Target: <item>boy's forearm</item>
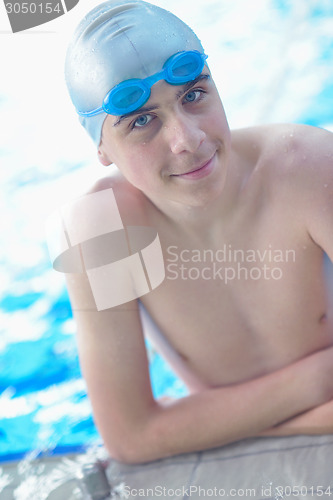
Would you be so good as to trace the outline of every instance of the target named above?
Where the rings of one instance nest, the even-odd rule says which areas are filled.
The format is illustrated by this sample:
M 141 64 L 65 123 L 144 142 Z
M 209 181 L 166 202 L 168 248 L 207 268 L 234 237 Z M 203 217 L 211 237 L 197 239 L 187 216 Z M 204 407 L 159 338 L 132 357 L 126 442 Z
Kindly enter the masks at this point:
M 140 433 L 133 435 L 132 444 L 121 459 L 131 462 L 143 462 L 178 454 L 218 447 L 240 439 L 257 436 L 266 429 L 271 428 L 286 420 L 323 403 L 333 396 L 330 386 L 322 391 L 316 384 L 322 379 L 316 376 L 315 363 L 310 359 L 301 361 L 279 371 L 239 385 L 211 389 L 177 400 L 173 403 L 166 405 L 156 404 Z
M 324 434 L 333 434 L 333 400 L 330 401 L 306 412 L 302 414 L 292 418 L 276 426 L 263 431 L 258 436 L 281 436 L 305 434 L 307 435 Z

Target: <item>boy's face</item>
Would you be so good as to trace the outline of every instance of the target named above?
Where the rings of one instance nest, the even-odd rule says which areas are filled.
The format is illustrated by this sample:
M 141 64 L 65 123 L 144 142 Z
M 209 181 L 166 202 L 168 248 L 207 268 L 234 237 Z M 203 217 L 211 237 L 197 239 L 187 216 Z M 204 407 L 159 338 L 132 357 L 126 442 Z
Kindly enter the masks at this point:
M 225 183 L 228 162 L 230 155 L 230 132 L 220 98 L 206 66 L 202 73 L 196 80 L 185 85 L 175 86 L 161 81 L 152 86 L 150 98 L 145 105 L 133 113 L 120 117 L 108 115 L 103 126 L 101 143 L 99 149 L 99 159 L 105 165 L 114 162 L 127 180 L 159 206 L 164 200 L 192 206 L 203 206 L 221 193 Z

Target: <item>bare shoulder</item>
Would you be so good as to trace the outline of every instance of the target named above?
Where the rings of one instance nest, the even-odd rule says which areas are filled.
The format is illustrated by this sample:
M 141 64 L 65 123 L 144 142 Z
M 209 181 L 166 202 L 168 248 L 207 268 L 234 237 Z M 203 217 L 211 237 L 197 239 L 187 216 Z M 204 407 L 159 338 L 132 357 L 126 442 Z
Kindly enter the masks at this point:
M 88 193 L 94 193 L 108 189 L 113 189 L 127 193 L 136 189 L 127 181 L 116 167 L 115 167 L 110 170 L 110 174 L 106 176 L 99 179 L 92 185 L 88 191 Z
M 293 213 L 293 219 L 297 221 L 298 226 L 303 228 L 314 243 L 321 248 L 333 259 L 333 241 L 331 229 L 333 222 L 333 135 L 330 131 L 320 128 L 302 125 L 289 125 L 275 128 L 270 138 L 265 140 L 263 151 L 264 167 L 268 175 L 264 176 L 275 201 L 282 210 L 282 205 L 289 214 Z
M 280 157 L 290 156 L 295 160 L 299 154 L 303 160 L 313 160 L 315 155 L 318 157 L 327 157 L 332 154 L 333 140 L 333 135 L 330 131 L 317 127 L 299 124 L 270 124 L 239 129 L 232 132 L 234 142 L 238 148 L 258 150 L 261 156 L 265 158 L 269 157 L 274 159 L 274 155 L 278 153 Z M 281 163 L 278 159 L 276 163 Z
M 327 130 L 316 127 L 304 125 L 288 125 L 277 129 L 275 139 L 270 146 L 270 150 L 267 154 L 271 161 L 270 167 L 275 178 L 281 179 L 281 181 L 290 183 L 290 187 L 296 195 L 298 191 L 304 201 L 304 196 L 311 194 L 312 199 L 314 195 L 326 197 L 329 193 L 331 197 L 333 186 L 333 134 Z
M 276 173 L 280 173 L 299 176 L 313 175 L 313 170 L 315 166 L 323 171 L 332 165 L 333 143 L 333 134 L 327 130 L 312 126 L 296 124 L 281 124 L 279 125 L 270 125 L 257 128 L 256 133 L 263 160 L 269 160 L 266 166 L 270 168 Z
M 132 294 L 125 294 L 125 277 L 122 286 L 122 299 L 109 299 L 111 292 L 100 297 L 100 290 L 105 289 L 106 285 L 103 280 L 106 272 L 106 266 L 109 265 L 113 268 L 111 264 L 121 260 L 127 256 L 129 250 L 126 243 L 128 235 L 127 228 L 134 226 L 149 226 L 149 202 L 143 194 L 126 181 L 120 173 L 114 171 L 111 175 L 97 180 L 82 196 L 67 205 L 66 212 L 66 220 L 71 222 L 67 226 L 67 232 L 71 245 L 72 258 L 71 263 L 75 259 L 75 269 L 81 269 L 77 273 L 69 271 L 67 275 L 67 284 L 73 308 L 77 310 L 103 310 L 117 307 L 122 310 L 121 303 L 133 300 Z M 137 304 L 134 299 L 125 309 L 137 310 Z M 118 267 L 118 281 L 121 273 L 126 273 L 126 265 Z M 97 279 L 99 289 L 93 291 L 93 284 Z M 113 287 L 117 281 L 113 278 Z
M 333 242 L 323 244 L 327 234 L 331 233 L 327 228 L 332 226 L 333 222 L 333 134 L 327 130 L 311 126 L 290 124 L 282 124 L 253 127 L 236 131 L 233 140 L 238 153 L 244 162 L 244 157 L 250 158 L 251 171 L 254 175 L 248 176 L 252 182 L 253 191 L 257 194 L 285 221 L 296 222 L 297 228 L 310 235 L 313 241 L 320 242 L 323 247 L 333 246 Z
M 103 211 L 105 207 L 104 202 L 108 199 L 108 195 L 102 192 L 107 190 L 110 196 L 114 197 L 116 203 L 121 216 L 125 225 L 141 225 L 146 223 L 147 215 L 152 208 L 151 204 L 142 192 L 129 183 L 115 167 L 109 175 L 103 178 L 99 179 L 94 183 L 86 194 L 95 194 L 96 204 L 97 202 L 96 209 L 99 213 L 95 215 L 105 217 L 108 212 Z
M 266 183 L 273 179 L 275 183 L 281 180 L 282 184 L 290 183 L 304 188 L 313 187 L 313 182 L 318 182 L 318 189 L 322 180 L 326 180 L 325 185 L 329 180 L 333 181 L 333 134 L 327 130 L 312 126 L 295 124 L 273 124 L 237 130 L 234 133 L 234 141 L 240 151 L 254 157 L 254 167 L 264 175 Z

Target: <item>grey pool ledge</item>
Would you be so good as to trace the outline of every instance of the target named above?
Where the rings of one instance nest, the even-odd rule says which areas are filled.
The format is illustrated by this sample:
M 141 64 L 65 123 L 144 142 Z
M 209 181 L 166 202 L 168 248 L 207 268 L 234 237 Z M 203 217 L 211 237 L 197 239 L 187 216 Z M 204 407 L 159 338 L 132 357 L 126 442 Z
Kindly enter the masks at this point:
M 105 472 L 112 494 L 111 498 L 167 498 L 173 500 L 177 499 L 226 498 L 243 498 L 268 499 L 291 498 L 308 499 L 321 498 L 326 499 L 333 495 L 333 435 L 303 435 L 273 438 L 258 438 L 241 441 L 223 447 L 201 452 L 186 454 L 143 464 L 133 465 L 123 464 L 112 459 L 108 459 Z M 64 472 L 64 463 L 80 464 L 85 458 L 85 454 L 65 455 L 40 458 L 32 463 L 31 472 L 37 476 L 40 467 L 40 478 L 56 476 L 58 471 Z M 49 493 L 46 500 L 72 500 L 80 498 L 80 482 L 73 472 L 74 466 L 61 483 Z M 0 500 L 20 500 L 18 489 L 23 476 L 18 474 L 18 462 L 0 463 L 2 475 L 7 474 L 13 481 L 1 491 L 1 474 L 0 477 Z M 38 496 L 31 491 L 30 499 L 35 500 Z M 36 489 L 44 482 L 36 480 Z

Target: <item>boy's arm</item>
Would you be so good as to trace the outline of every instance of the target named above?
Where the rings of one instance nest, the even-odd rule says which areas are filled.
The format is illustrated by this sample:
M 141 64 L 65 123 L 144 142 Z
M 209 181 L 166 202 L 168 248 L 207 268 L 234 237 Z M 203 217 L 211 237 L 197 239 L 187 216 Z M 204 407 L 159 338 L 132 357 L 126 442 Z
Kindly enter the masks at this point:
M 257 435 L 264 430 L 325 402 L 333 397 L 333 349 L 322 351 L 283 369 L 255 380 L 232 386 L 211 389 L 182 398 L 167 406 L 161 405 L 153 398 L 150 383 L 146 350 L 136 301 L 97 313 L 86 276 L 82 274 L 71 274 L 67 279 L 72 305 L 78 328 L 78 346 L 82 371 L 85 378 L 97 426 L 111 455 L 122 461 L 134 463 L 148 461 L 172 455 L 217 447 L 236 440 Z
M 307 230 L 314 242 L 325 251 L 333 263 L 333 138 L 333 134 L 326 130 L 314 127 L 304 126 L 299 126 L 295 129 L 294 140 L 294 146 L 297 157 L 295 164 L 298 173 L 297 177 L 298 185 L 294 186 L 294 193 L 300 201 L 301 211 L 305 218 Z M 279 436 L 297 434 L 316 434 L 333 433 L 333 400 L 303 413 L 279 425 L 261 432 L 260 436 Z M 332 282 L 328 288 L 329 293 L 333 293 Z M 332 280 L 326 269 L 327 280 Z
M 282 436 L 304 434 L 310 435 L 321 434 L 333 434 L 333 400 L 326 403 L 288 420 L 287 421 L 272 428 L 266 430 L 260 433 L 259 436 Z
M 306 224 L 307 232 L 315 243 L 326 252 L 333 263 L 333 150 L 333 134 L 326 130 L 314 127 L 304 126 L 299 126 L 295 135 L 295 147 L 297 159 L 295 161 L 295 166 L 298 174 L 295 178 L 298 184 L 293 186 L 295 197 L 297 197 L 299 207 Z

